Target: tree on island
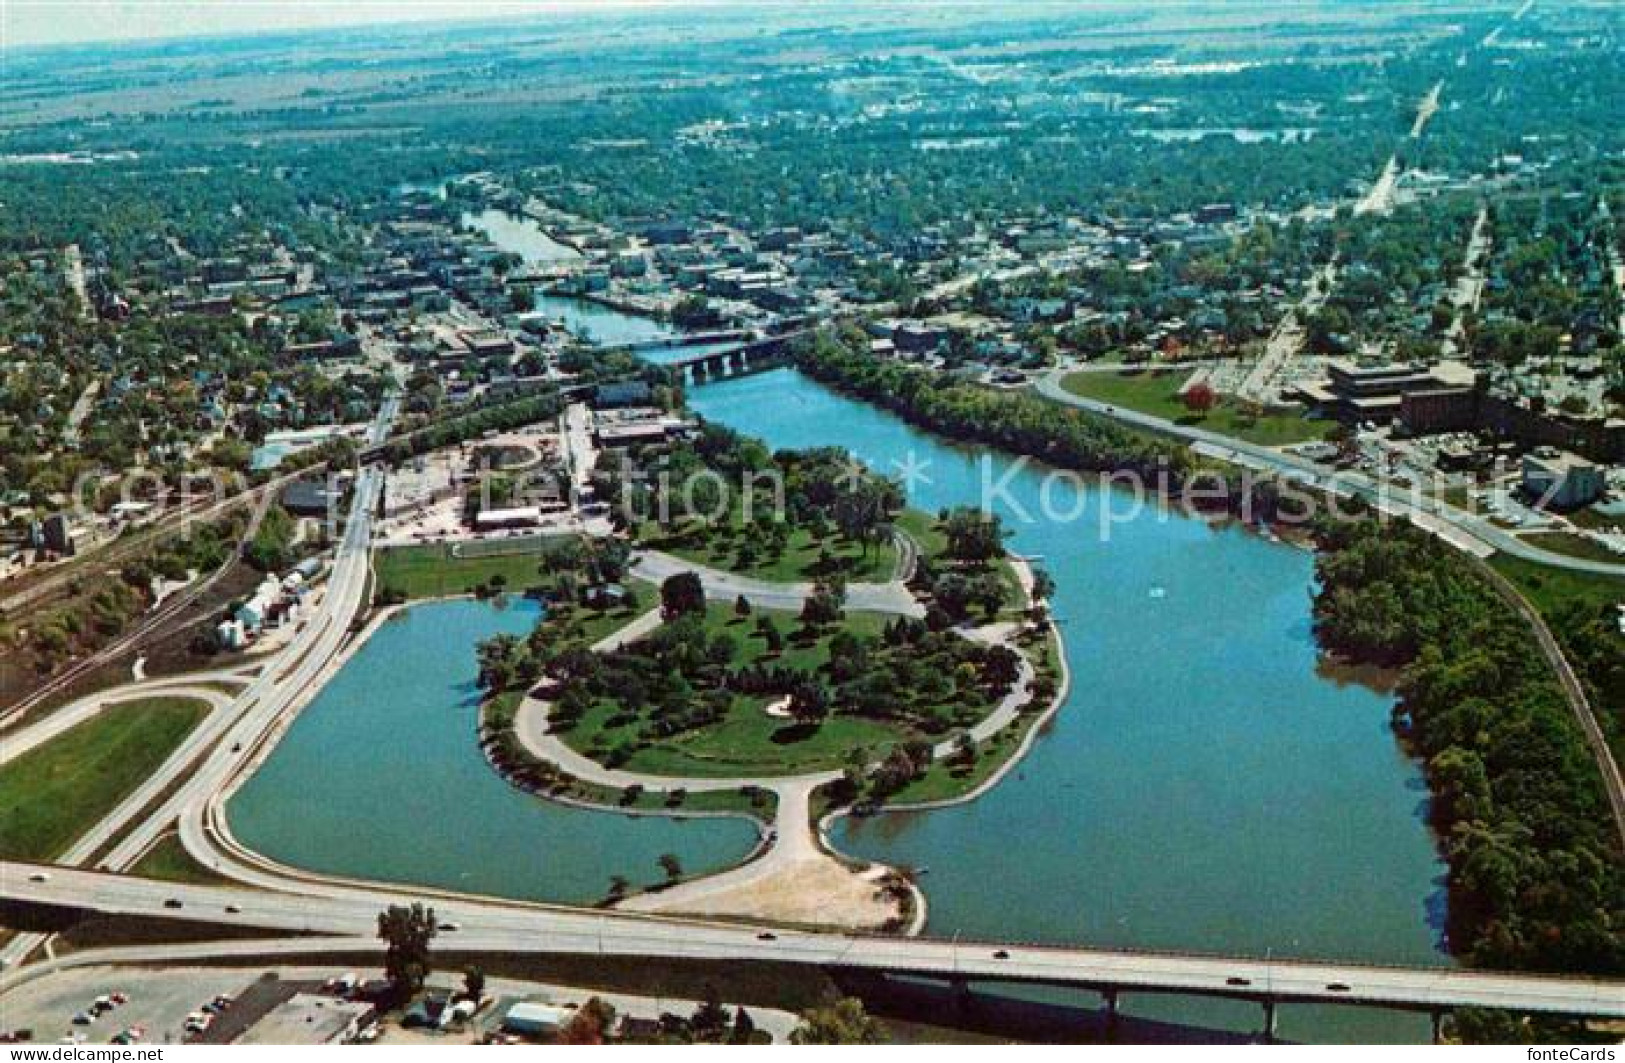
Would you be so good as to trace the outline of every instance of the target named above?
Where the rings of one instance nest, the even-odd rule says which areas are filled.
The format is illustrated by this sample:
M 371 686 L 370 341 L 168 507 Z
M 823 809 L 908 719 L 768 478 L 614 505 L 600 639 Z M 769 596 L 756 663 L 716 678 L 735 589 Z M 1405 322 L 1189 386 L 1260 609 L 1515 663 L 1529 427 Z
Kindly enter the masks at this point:
M 751 615 L 752 611 L 752 607 L 748 599 L 742 594 L 736 598 L 734 605 L 734 612 L 736 616 L 742 619 Z
M 434 910 L 414 902 L 410 907 L 393 905 L 378 916 L 378 937 L 386 943 L 384 970 L 394 997 L 405 1000 L 419 991 L 431 969 L 430 944 L 439 930 Z
M 829 695 L 823 685 L 812 679 L 798 684 L 791 692 L 788 710 L 793 718 L 799 723 L 806 725 L 815 725 L 820 723 L 829 715 L 830 709 Z
M 985 562 L 1001 555 L 1006 534 L 998 515 L 966 507 L 947 512 L 941 520 L 942 530 L 947 540 L 947 555 L 957 560 L 969 562 Z
M 703 613 L 705 606 L 704 588 L 699 576 L 695 572 L 686 571 L 674 574 L 663 582 L 660 589 L 662 617 L 669 622 L 686 615 Z
M 771 616 L 763 614 L 758 616 L 756 622 L 756 632 L 763 638 L 765 646 L 769 653 L 776 655 L 783 651 L 783 636 Z

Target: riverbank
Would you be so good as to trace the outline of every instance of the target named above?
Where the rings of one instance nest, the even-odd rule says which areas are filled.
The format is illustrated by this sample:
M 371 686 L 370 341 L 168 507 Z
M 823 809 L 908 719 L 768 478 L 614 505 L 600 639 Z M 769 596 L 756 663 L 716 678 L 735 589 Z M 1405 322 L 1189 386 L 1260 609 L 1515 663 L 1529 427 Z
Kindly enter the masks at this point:
M 889 412 L 786 369 L 693 388 L 688 403 L 703 416 L 787 450 L 827 444 L 835 424 L 842 445 L 871 468 L 922 470 L 905 484 L 910 506 L 933 513 L 979 503 L 989 481 L 1003 487 L 990 501 L 1010 531 L 1009 550 L 1039 560 L 1056 582 L 1050 612 L 1064 636 L 1071 693 L 999 785 L 952 807 L 839 818 L 828 827 L 832 845 L 861 857 L 925 871 L 931 934 L 1106 945 L 1134 949 L 1184 949 L 1424 964 L 1441 962 L 1432 920 L 1444 907 L 1437 850 L 1415 811 L 1424 780 L 1388 734 L 1389 697 L 1324 675 L 1307 614 L 1313 557 L 1225 521 L 1188 519 L 1181 507 L 1144 507 L 1130 520 L 1092 477 L 1054 476 L 1048 466 L 923 433 Z M 1389 1013 L 1308 1010 L 1283 1017 L 1282 1037 L 1363 1041 L 1426 1039 L 1426 1024 Z M 1183 1000 L 1135 1000 L 1133 1014 L 1228 1029 L 1255 1029 L 1255 1013 Z M 1118 507 L 1109 537 L 1094 534 L 1102 510 Z M 1043 522 L 1044 497 L 1071 519 Z
M 860 357 L 825 347 L 804 353 L 802 364 L 810 368 L 816 378 L 855 389 L 867 399 L 883 377 L 889 384 L 892 397 L 887 406 L 907 417 L 917 417 L 929 426 L 944 417 L 942 408 L 947 402 L 938 393 L 930 400 L 936 404 L 929 412 L 913 405 L 908 398 L 911 392 L 905 379 L 899 387 L 898 375 L 912 372 L 906 369 L 893 371 L 876 366 L 867 366 Z M 1479 888 L 1466 881 L 1462 871 L 1467 859 L 1459 844 L 1450 848 L 1453 869 L 1450 878 L 1452 925 L 1457 932 L 1447 936 L 1456 954 L 1479 963 L 1516 962 L 1517 949 L 1502 948 L 1494 957 L 1483 956 L 1480 942 L 1491 932 L 1485 925 L 1484 903 Z M 1436 761 L 1430 757 L 1426 776 L 1435 799 L 1434 820 L 1440 841 L 1452 831 L 1457 815 L 1450 811 L 1440 812 L 1460 800 L 1461 779 L 1445 777 Z M 1357 662 L 1393 665 L 1411 660 L 1414 650 L 1393 648 L 1375 657 L 1347 639 L 1322 638 L 1322 645 L 1327 652 L 1341 652 Z M 1419 605 L 1388 620 L 1401 630 L 1410 629 L 1410 636 L 1396 636 L 1400 645 L 1413 645 L 1418 636 L 1426 642 L 1431 627 L 1423 626 L 1421 637 L 1416 634 L 1418 624 L 1431 624 L 1435 610 Z M 1552 715 L 1541 728 L 1553 741 L 1563 744 L 1567 728 L 1560 726 L 1561 717 Z M 1583 934 L 1590 918 L 1582 915 L 1567 926 L 1567 931 Z M 1025 418 L 1012 414 L 1023 426 L 1023 432 L 1036 433 L 1042 439 L 1043 430 Z M 1369 597 L 1368 580 L 1350 592 L 1361 598 Z M 1436 743 L 1423 743 L 1421 753 L 1437 755 Z M 1508 696 L 1504 685 L 1489 696 L 1504 698 Z M 1326 543 L 1322 542 L 1317 557 L 1326 563 Z M 987 431 L 999 418 L 984 419 L 983 430 Z M 1391 531 L 1386 538 L 1391 547 L 1399 545 Z M 1096 453 L 1094 460 L 1110 460 L 1110 454 Z M 1441 556 L 1438 563 L 1449 565 L 1456 559 Z M 1575 969 L 1570 961 L 1558 964 L 1564 969 Z M 1489 788 L 1494 789 L 1498 782 L 1492 777 Z M 1005 445 L 1003 438 L 987 440 Z M 1473 758 L 1483 768 L 1488 762 Z M 1602 923 L 1607 924 L 1610 918 L 1601 914 Z M 1509 772 L 1503 770 L 1501 779 L 1509 778 Z M 1323 606 L 1327 599 L 1323 593 L 1320 600 Z M 1591 970 L 1596 968 L 1582 965 L 1580 969 Z M 1520 773 L 1510 769 L 1510 777 Z M 1598 957 L 1594 962 L 1608 963 Z M 1053 453 L 1052 446 L 1043 453 Z

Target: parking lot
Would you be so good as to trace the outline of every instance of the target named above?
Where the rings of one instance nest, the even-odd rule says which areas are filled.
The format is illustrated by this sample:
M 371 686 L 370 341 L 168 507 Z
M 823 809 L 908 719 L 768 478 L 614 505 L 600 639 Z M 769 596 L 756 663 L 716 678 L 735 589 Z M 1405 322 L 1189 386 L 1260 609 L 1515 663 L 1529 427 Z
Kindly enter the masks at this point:
M 145 1028 L 139 1044 L 181 1043 L 188 1015 L 222 992 L 237 997 L 261 972 L 244 968 L 204 968 L 163 970 L 96 967 L 68 970 L 26 983 L 6 994 L 0 1014 L 0 1026 L 9 1031 L 31 1030 L 35 1042 L 52 1043 L 77 1034 L 87 1043 L 106 1044 L 122 1031 L 138 1026 Z M 74 1024 L 74 1017 L 90 1008 L 96 998 L 117 992 L 128 994 L 128 1002 L 86 1024 Z

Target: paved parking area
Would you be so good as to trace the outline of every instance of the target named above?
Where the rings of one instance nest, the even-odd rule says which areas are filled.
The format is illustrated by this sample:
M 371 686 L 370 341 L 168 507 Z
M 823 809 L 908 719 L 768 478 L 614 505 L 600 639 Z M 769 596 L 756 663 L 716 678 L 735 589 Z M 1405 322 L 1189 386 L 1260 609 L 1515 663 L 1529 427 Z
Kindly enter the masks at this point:
M 237 996 L 263 972 L 249 968 L 191 968 L 172 970 L 94 967 L 70 969 L 26 983 L 0 998 L 0 1027 L 10 1030 L 31 1029 L 36 1042 L 52 1043 L 73 1032 L 83 1034 L 87 1043 L 105 1043 L 129 1026 L 142 1025 L 147 1029 L 142 1044 L 182 1043 L 186 1016 L 220 993 Z M 125 992 L 131 1000 L 85 1026 L 75 1026 L 71 1019 L 98 997 L 115 992 Z

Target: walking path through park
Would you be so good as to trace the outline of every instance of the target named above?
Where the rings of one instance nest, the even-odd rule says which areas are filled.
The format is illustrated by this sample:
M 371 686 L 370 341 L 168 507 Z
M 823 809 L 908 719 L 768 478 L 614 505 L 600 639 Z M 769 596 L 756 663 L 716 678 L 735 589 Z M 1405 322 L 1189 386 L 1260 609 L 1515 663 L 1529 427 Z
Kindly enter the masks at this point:
M 814 791 L 842 775 L 837 769 L 792 776 L 678 777 L 607 767 L 574 749 L 550 729 L 549 702 L 527 695 L 515 713 L 515 736 L 525 751 L 588 783 L 620 789 L 636 786 L 647 792 L 717 792 L 753 787 L 773 792 L 777 805 L 772 828 L 758 857 L 729 871 L 628 898 L 619 906 L 631 910 L 730 916 L 863 929 L 902 925 L 916 932 L 923 926 L 924 900 L 914 886 L 882 865 L 858 865 L 837 857 L 825 843 L 810 810 Z M 633 571 L 654 582 L 682 570 L 698 572 L 709 596 L 728 600 L 742 593 L 757 606 L 795 609 L 813 592 L 810 584 L 765 584 L 656 553 L 643 555 Z M 967 731 L 980 744 L 1015 722 L 1031 698 L 1036 669 L 1025 653 L 1018 652 L 1020 672 L 1011 689 L 990 714 Z M 923 610 L 903 585 L 871 585 L 863 606 L 855 603 L 849 587 L 848 606 L 919 615 Z M 594 652 L 611 652 L 653 632 L 662 621 L 655 608 L 593 645 Z M 1001 623 L 962 631 L 965 636 L 987 644 L 1009 644 L 1017 625 Z M 932 747 L 936 759 L 953 756 L 960 740 L 956 736 Z M 1020 583 L 1031 596 L 1031 570 L 1019 559 L 1013 563 Z
M 700 576 L 707 598 L 727 602 L 743 595 L 754 607 L 797 611 L 813 591 L 814 585 L 809 582 L 780 583 L 750 578 L 653 550 L 641 550 L 631 570 L 633 575 L 656 584 L 680 572 L 693 572 Z M 923 617 L 925 610 L 900 580 L 884 583 L 850 583 L 846 585 L 845 607 L 851 610 Z

